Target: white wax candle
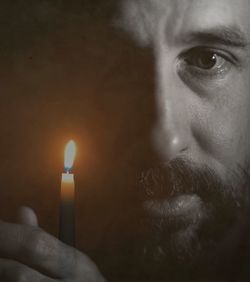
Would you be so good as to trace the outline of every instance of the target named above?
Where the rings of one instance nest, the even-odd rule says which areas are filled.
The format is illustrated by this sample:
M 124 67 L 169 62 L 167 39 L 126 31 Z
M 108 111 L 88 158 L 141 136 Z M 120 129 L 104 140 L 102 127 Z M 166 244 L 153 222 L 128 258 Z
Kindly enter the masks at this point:
M 73 165 L 75 155 L 76 147 L 74 142 L 70 141 L 67 145 L 65 151 L 65 162 L 64 167 L 65 169 L 65 173 L 62 173 L 61 184 L 61 192 L 60 215 L 59 238 L 66 244 L 74 246 L 75 242 L 75 191 L 74 174 L 69 172 Z

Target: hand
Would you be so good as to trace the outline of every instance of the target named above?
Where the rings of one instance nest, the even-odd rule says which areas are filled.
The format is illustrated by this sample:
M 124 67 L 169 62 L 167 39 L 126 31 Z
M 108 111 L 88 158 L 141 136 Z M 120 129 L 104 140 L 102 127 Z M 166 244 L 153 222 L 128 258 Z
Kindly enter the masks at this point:
M 38 225 L 37 217 L 31 209 L 24 207 L 19 210 L 19 224 L 13 224 L 0 221 L 0 281 L 5 282 L 53 282 L 104 282 L 105 280 L 101 275 L 96 266 L 88 257 L 72 247 L 66 245 L 54 237 L 43 231 Z

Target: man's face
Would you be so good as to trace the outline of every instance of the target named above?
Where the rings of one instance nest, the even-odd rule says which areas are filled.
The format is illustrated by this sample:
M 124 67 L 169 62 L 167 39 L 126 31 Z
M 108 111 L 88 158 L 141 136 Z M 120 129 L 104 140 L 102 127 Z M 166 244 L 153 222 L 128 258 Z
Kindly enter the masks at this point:
M 249 85 L 250 65 L 249 61 L 250 19 L 250 0 L 236 1 L 231 0 L 215 1 L 196 0 L 182 1 L 170 1 L 162 0 L 148 1 L 125 1 L 124 14 L 126 18 L 126 28 L 133 33 L 140 44 L 152 46 L 155 53 L 157 90 L 156 97 L 158 105 L 158 118 L 154 133 L 154 141 L 164 161 L 168 161 L 179 156 L 192 160 L 197 164 L 204 164 L 216 170 L 222 177 L 228 169 L 233 169 L 239 164 L 243 164 L 250 151 L 249 144 L 250 138 L 248 129 L 250 116 L 249 111 L 250 100 L 249 95 Z
M 192 257 L 199 257 L 204 246 L 208 255 L 210 249 L 221 251 L 227 238 L 226 249 L 235 248 L 235 230 L 240 230 L 244 224 L 243 216 L 248 193 L 244 175 L 248 174 L 250 151 L 250 78 L 250 0 L 235 0 L 190 0 L 186 1 L 178 0 L 173 1 L 161 0 L 123 0 L 121 22 L 123 29 L 130 33 L 140 46 L 150 48 L 154 51 L 156 88 L 155 95 L 157 115 L 152 131 L 152 141 L 160 159 L 160 164 L 142 173 L 141 185 L 150 190 L 149 196 L 144 203 L 144 208 L 157 224 L 157 228 L 153 230 L 152 236 L 157 234 L 154 247 L 157 251 L 156 257 L 172 255 L 181 260 Z M 145 247 L 143 252 L 148 253 L 150 248 Z M 175 245 L 174 249 L 167 245 Z

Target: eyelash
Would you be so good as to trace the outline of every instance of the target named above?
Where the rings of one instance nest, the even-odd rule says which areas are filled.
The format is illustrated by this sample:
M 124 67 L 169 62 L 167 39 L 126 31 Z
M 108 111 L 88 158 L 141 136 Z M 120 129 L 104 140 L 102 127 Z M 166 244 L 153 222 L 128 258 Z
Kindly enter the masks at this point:
M 206 79 L 217 79 L 224 78 L 225 76 L 230 70 L 236 62 L 234 56 L 229 53 L 230 52 L 223 51 L 219 49 L 215 49 L 207 47 L 199 46 L 200 47 L 195 47 L 181 54 L 178 59 L 179 60 L 178 67 L 178 71 L 181 75 L 181 73 L 188 73 L 189 76 L 192 75 L 197 78 Z M 211 63 L 211 67 L 209 66 L 206 68 L 204 64 L 202 68 L 202 63 L 206 63 L 206 59 L 208 64 Z M 213 57 L 215 63 L 209 61 Z

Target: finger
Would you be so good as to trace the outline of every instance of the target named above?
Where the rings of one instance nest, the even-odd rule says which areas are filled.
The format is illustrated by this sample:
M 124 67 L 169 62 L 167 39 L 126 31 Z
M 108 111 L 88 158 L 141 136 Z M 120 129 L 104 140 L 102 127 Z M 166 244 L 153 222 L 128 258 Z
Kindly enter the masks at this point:
M 38 226 L 38 221 L 37 217 L 35 213 L 31 208 L 25 206 L 21 206 L 18 211 L 17 216 L 18 223 L 23 224 L 34 226 Z
M 74 276 L 76 264 L 76 250 L 64 244 L 57 239 L 40 229 L 31 226 L 0 222 L 0 257 L 15 260 L 30 267 L 35 269 L 40 272 L 45 273 L 52 277 L 62 278 Z
M 17 281 L 30 282 L 42 282 L 40 281 L 47 282 L 55 282 L 58 281 L 52 278 L 48 277 L 47 277 L 41 273 L 38 272 L 18 262 L 4 259 L 0 259 L 0 281 L 17 282 Z

